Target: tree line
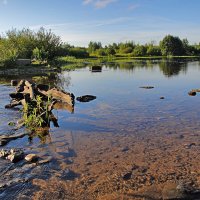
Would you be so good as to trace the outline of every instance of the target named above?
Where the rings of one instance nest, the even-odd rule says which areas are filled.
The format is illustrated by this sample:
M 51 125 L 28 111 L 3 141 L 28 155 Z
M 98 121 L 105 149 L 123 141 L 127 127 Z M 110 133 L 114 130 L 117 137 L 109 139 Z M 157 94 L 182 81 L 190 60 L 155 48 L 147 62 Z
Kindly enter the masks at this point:
M 165 36 L 160 42 L 159 45 L 155 45 L 153 42 L 143 45 L 137 44 L 132 41 L 123 42 L 119 43 L 115 43 L 103 46 L 101 42 L 89 42 L 88 47 L 76 47 L 62 42 L 61 38 L 55 34 L 50 30 L 46 30 L 42 27 L 37 31 L 33 31 L 29 29 L 25 29 L 19 30 L 13 29 L 8 31 L 4 34 L 0 35 L 0 65 L 10 66 L 15 64 L 16 59 L 21 58 L 26 59 L 30 59 L 44 61 L 50 61 L 55 59 L 56 57 L 73 56 L 76 58 L 103 57 L 104 56 L 127 56 L 131 57 L 154 56 L 200 56 L 200 44 L 190 45 L 187 39 L 182 40 L 178 37 L 170 35 Z

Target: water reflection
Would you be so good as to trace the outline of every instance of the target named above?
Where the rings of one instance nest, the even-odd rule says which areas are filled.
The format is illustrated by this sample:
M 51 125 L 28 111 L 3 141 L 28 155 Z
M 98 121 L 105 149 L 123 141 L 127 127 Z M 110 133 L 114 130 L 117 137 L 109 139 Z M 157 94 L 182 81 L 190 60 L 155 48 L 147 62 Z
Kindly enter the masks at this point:
M 187 71 L 188 64 L 185 62 L 183 62 L 170 60 L 163 61 L 163 60 L 159 63 L 159 67 L 161 71 L 162 71 L 165 76 L 169 77 L 178 75 L 181 71 L 182 72 L 186 73 Z
M 105 66 L 111 69 L 117 70 L 118 69 L 122 70 L 134 71 L 137 69 L 142 69 L 140 68 L 148 69 L 152 69 L 157 67 L 158 66 L 161 71 L 166 77 L 170 77 L 178 75 L 181 71 L 182 72 L 186 73 L 188 65 L 188 62 L 195 61 L 198 59 L 158 59 L 156 60 L 131 60 L 126 62 L 122 61 L 116 62 L 109 62 L 105 64 Z

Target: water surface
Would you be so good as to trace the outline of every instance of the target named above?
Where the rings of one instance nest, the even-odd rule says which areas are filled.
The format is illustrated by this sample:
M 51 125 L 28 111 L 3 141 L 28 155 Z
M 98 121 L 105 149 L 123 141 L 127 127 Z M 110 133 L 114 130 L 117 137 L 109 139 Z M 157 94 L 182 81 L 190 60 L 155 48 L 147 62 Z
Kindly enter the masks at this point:
M 71 71 L 63 71 L 54 76 L 55 84 L 72 93 L 77 97 L 88 94 L 97 96 L 96 100 L 87 103 L 75 102 L 74 114 L 66 110 L 54 110 L 54 114 L 58 117 L 59 128 L 52 127 L 48 133 L 39 137 L 30 138 L 26 137 L 9 143 L 6 147 L 23 147 L 28 152 L 33 152 L 43 156 L 52 156 L 52 160 L 49 164 L 25 173 L 25 177 L 32 173 L 30 180 L 22 185 L 18 183 L 11 184 L 2 194 L 12 198 L 14 193 L 7 193 L 15 186 L 18 195 L 33 195 L 30 189 L 33 183 L 40 186 L 46 184 L 46 188 L 36 189 L 38 193 L 33 198 L 44 198 L 48 189 L 48 182 L 39 182 L 46 180 L 54 181 L 58 179 L 63 181 L 60 199 L 71 198 L 78 198 L 83 199 L 87 195 L 89 199 L 102 198 L 106 195 L 113 194 L 119 191 L 118 195 L 125 194 L 131 189 L 132 193 L 151 185 L 165 184 L 169 181 L 173 182 L 191 180 L 195 183 L 192 189 L 200 187 L 199 171 L 196 167 L 199 161 L 198 157 L 200 149 L 199 137 L 200 131 L 199 125 L 200 117 L 199 106 L 200 94 L 194 97 L 187 95 L 190 90 L 200 87 L 200 62 L 196 60 L 139 60 L 122 63 L 102 63 L 102 72 L 91 72 L 91 65 Z M 4 105 L 9 102 L 9 93 L 15 89 L 2 83 L 0 87 L 1 94 L 0 107 L 1 120 L 0 127 L 0 134 L 9 134 L 13 129 L 7 125 L 9 121 L 14 121 L 21 116 L 17 109 L 8 110 L 4 109 Z M 138 177 L 144 176 L 148 180 L 149 176 L 154 177 L 154 181 L 141 183 L 138 179 L 130 179 L 129 183 L 120 179 L 123 173 L 134 165 L 145 167 L 149 170 L 147 174 L 138 175 Z M 9 82 L 13 77 L 4 71 L 0 81 Z M 117 190 L 111 183 L 115 181 L 114 174 L 118 174 L 120 185 Z M 177 170 L 174 163 L 177 163 L 177 156 L 182 167 L 186 168 L 187 173 L 181 168 Z M 48 198 L 58 198 L 53 188 Z M 75 184 L 73 189 L 67 184 L 68 179 Z M 1 161 L 1 170 L 3 171 L 7 163 Z M 193 143 L 194 149 L 188 149 L 184 147 Z M 140 86 L 153 86 L 153 89 L 144 89 Z M 85 192 L 81 191 L 84 180 L 86 185 Z M 101 188 L 107 184 L 111 184 L 110 189 Z M 171 176 L 167 169 L 172 170 L 175 174 Z M 111 181 L 104 180 L 109 175 Z M 29 79 L 36 75 L 28 74 Z M 67 193 L 69 189 L 76 192 Z M 26 188 L 22 193 L 22 187 Z M 187 160 L 189 155 L 191 160 Z

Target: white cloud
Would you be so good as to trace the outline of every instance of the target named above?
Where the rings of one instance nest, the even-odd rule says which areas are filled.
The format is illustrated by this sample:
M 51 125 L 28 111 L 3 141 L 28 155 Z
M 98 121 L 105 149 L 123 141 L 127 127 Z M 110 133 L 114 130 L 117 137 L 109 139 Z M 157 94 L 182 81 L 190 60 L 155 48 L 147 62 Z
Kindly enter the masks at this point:
M 2 0 L 2 2 L 5 6 L 6 5 L 8 4 L 8 0 Z
M 134 10 L 139 7 L 141 6 L 138 4 L 131 4 L 130 6 L 129 4 L 128 10 Z
M 83 0 L 83 5 L 86 5 L 91 4 L 95 7 L 99 9 L 102 8 L 104 8 L 110 4 L 115 2 L 119 0 Z
M 85 5 L 89 4 L 93 2 L 93 0 L 83 0 L 83 4 Z
M 98 8 L 103 8 L 112 3 L 116 2 L 118 0 L 99 0 L 95 2 L 95 7 Z

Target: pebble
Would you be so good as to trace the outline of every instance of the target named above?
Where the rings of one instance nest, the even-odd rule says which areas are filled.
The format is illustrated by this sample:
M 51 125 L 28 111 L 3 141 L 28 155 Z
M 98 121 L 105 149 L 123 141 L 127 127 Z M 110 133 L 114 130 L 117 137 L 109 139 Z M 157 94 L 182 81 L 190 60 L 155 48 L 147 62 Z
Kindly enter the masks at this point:
M 26 161 L 30 162 L 34 162 L 38 160 L 38 156 L 35 154 L 28 154 L 25 158 Z
M 130 149 L 126 146 L 127 147 L 124 147 L 120 150 L 123 152 L 125 152 L 129 150 Z

